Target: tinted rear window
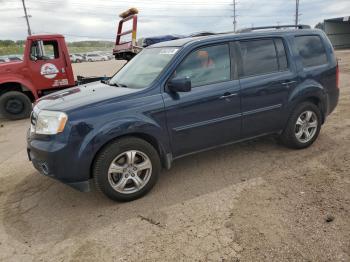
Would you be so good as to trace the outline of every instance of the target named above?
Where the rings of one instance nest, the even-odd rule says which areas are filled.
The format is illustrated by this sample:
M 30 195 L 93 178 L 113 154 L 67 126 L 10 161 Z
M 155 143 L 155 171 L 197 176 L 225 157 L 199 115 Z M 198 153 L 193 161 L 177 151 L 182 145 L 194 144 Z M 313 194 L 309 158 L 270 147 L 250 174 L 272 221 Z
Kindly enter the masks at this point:
M 305 67 L 309 67 L 322 65 L 327 64 L 327 57 L 324 46 L 320 37 L 318 36 L 297 36 L 295 39 L 296 45 L 298 49 L 300 55 L 302 59 L 303 66 Z
M 282 39 L 275 39 L 275 41 L 277 52 L 279 63 L 279 69 L 280 71 L 284 71 L 288 69 L 288 63 L 286 54 L 284 44 Z
M 278 71 L 278 65 L 275 46 L 273 39 L 269 39 L 265 40 L 260 40 L 244 41 L 240 42 L 241 51 L 243 63 L 244 76 L 249 76 L 265 74 L 276 72 Z

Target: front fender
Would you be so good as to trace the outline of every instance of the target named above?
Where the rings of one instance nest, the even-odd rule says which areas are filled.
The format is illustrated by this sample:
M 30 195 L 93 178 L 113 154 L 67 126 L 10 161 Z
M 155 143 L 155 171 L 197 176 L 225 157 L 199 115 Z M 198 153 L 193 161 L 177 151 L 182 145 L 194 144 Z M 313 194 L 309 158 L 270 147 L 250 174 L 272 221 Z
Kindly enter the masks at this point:
M 84 168 L 89 167 L 84 173 L 88 174 L 90 171 L 90 167 L 96 155 L 107 143 L 121 137 L 131 135 L 151 138 L 153 141 L 157 141 L 158 148 L 156 149 L 160 151 L 161 157 L 170 151 L 167 130 L 163 128 L 155 121 L 143 115 L 139 115 L 137 116 L 121 118 L 114 121 L 104 123 L 104 124 L 99 127 L 89 129 L 87 124 L 86 128 L 78 127 L 71 127 L 74 129 L 81 129 L 80 131 L 72 129 L 73 133 L 83 135 L 81 132 L 87 131 L 85 137 L 81 143 L 78 153 L 79 162 L 83 163 Z

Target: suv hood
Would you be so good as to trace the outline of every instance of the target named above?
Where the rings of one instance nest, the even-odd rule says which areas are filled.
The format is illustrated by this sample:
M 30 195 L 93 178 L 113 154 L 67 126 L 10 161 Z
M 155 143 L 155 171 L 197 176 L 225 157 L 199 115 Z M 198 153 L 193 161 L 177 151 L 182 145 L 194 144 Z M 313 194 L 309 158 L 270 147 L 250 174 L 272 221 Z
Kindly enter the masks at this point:
M 140 89 L 132 89 L 128 88 L 111 86 L 100 82 L 94 82 L 89 84 L 77 86 L 50 94 L 39 99 L 36 105 L 39 109 L 44 110 L 63 111 L 63 112 L 67 111 L 84 106 L 104 101 L 125 95 L 140 91 Z

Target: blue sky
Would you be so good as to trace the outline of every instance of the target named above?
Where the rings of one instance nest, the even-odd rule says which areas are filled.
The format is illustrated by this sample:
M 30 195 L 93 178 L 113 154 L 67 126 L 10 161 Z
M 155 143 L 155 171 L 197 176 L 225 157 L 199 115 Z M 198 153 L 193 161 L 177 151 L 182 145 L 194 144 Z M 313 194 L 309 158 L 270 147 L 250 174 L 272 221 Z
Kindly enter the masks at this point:
M 138 37 L 166 34 L 186 34 L 203 31 L 223 32 L 233 30 L 233 13 L 232 0 L 195 0 L 191 1 L 181 0 L 136 0 L 132 1 L 122 0 L 101 0 L 97 1 L 69 0 L 26 0 L 28 11 L 31 16 L 30 21 L 33 33 L 60 33 L 65 35 L 68 41 L 91 40 L 114 40 L 117 21 L 119 13 L 130 7 L 137 7 L 140 11 Z M 237 7 L 237 28 L 256 26 L 282 24 L 294 24 L 295 0 L 239 0 Z M 300 23 L 313 25 L 327 18 L 350 16 L 350 0 L 325 1 L 321 0 L 300 0 Z M 0 0 L 0 39 L 24 39 L 27 32 L 21 0 Z

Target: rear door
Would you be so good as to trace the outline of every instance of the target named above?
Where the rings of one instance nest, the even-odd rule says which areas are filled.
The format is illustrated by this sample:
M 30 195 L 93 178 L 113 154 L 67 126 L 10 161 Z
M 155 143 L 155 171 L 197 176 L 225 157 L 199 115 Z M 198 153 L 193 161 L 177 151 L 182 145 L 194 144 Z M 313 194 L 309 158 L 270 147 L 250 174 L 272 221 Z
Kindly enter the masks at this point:
M 169 133 L 171 137 L 172 150 L 175 157 L 223 144 L 239 138 L 241 129 L 239 81 L 233 77 L 233 73 L 234 63 L 231 64 L 229 43 L 225 43 L 201 48 L 192 51 L 177 68 L 172 77 L 177 78 L 190 77 L 192 84 L 192 90 L 189 92 L 180 92 L 176 93 L 168 92 L 163 93 Z
M 285 42 L 283 38 L 264 38 L 260 39 L 255 39 L 243 40 L 239 42 L 240 48 L 241 67 L 240 74 L 242 113 L 242 137 L 251 137 L 267 133 L 278 131 L 283 128 L 284 118 L 286 118 L 285 111 L 289 92 L 296 84 L 297 79 L 294 66 L 290 61 Z
M 39 90 L 54 88 L 57 88 L 61 86 L 65 86 L 69 84 L 67 74 L 67 61 L 65 61 L 65 58 L 61 51 L 58 40 L 41 40 L 33 41 L 31 44 L 30 56 L 29 61 L 31 69 L 32 79 L 35 87 Z

